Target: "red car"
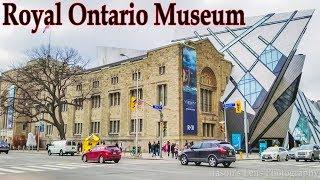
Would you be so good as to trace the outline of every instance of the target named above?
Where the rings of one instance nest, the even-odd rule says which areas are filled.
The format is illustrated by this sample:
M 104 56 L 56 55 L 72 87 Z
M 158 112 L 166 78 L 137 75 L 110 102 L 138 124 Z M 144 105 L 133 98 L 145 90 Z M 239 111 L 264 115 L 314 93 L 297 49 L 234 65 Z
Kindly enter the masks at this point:
M 118 147 L 114 146 L 97 146 L 90 151 L 83 154 L 82 159 L 83 162 L 98 162 L 103 163 L 106 161 L 113 161 L 116 163 L 118 163 L 120 161 L 121 157 L 121 151 Z

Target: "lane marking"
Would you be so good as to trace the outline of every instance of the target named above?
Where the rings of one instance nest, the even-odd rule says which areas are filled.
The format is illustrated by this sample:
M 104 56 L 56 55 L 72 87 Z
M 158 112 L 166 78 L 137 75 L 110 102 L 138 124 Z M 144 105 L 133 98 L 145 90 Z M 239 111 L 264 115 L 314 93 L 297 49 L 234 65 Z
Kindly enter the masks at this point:
M 43 170 L 38 169 L 23 167 L 9 167 L 11 168 L 19 170 L 27 171 L 31 171 L 38 172 L 45 171 Z
M 43 166 L 53 168 L 57 168 L 70 169 L 75 169 L 75 167 L 70 167 L 55 165 L 41 165 Z
M 22 173 L 25 171 L 14 170 L 12 169 L 0 168 L 0 172 L 1 171 L 12 173 Z
M 37 166 L 28 166 L 26 167 L 35 168 L 48 170 L 61 170 L 61 169 L 49 167 Z

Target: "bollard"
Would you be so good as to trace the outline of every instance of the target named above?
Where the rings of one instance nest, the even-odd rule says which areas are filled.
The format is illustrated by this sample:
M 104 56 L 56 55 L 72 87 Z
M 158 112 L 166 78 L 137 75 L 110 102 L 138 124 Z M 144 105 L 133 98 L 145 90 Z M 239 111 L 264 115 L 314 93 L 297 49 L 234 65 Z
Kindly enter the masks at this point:
M 241 161 L 243 158 L 243 154 L 241 150 L 239 154 Z

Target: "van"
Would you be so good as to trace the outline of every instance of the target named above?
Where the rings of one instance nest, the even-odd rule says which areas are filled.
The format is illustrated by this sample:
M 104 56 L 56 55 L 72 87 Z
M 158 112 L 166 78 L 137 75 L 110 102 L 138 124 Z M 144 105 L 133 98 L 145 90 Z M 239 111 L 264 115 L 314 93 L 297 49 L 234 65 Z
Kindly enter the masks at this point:
M 76 143 L 75 141 L 65 140 L 59 140 L 61 141 L 56 141 L 52 142 L 51 146 L 48 147 L 48 154 L 49 156 L 53 154 L 60 154 L 58 155 L 62 156 L 66 154 L 70 154 L 72 157 L 76 152 L 77 154 L 77 148 Z

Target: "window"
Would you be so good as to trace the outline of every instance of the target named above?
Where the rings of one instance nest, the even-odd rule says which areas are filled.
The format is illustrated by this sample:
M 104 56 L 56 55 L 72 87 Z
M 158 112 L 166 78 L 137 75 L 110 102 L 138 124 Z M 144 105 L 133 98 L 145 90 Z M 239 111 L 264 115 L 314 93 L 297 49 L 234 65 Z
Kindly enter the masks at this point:
M 101 100 L 100 95 L 96 95 L 91 97 L 92 104 L 92 108 L 100 108 Z
M 23 123 L 22 128 L 23 131 L 27 130 L 28 124 L 27 123 Z
M 118 81 L 118 76 L 115 76 L 111 77 L 111 84 L 113 85 L 118 84 L 119 80 Z
M 97 81 L 93 81 L 93 88 L 98 88 L 99 86 L 99 81 L 95 80 Z
M 62 112 L 66 112 L 68 110 L 68 106 L 67 101 L 63 101 L 65 102 L 62 102 Z
M 163 123 L 163 137 L 167 136 L 167 123 L 165 120 Z M 157 136 L 160 137 L 160 122 L 158 122 L 158 127 L 157 131 L 158 129 Z
M 98 133 L 96 134 L 100 133 L 100 122 L 91 122 L 91 133 Z
M 136 131 L 136 119 L 131 119 L 131 124 L 130 128 L 131 126 L 130 131 L 131 133 L 135 133 Z M 138 126 L 138 132 L 142 132 L 143 125 L 142 121 L 143 123 L 142 119 L 138 119 L 138 124 L 137 122 Z
M 131 97 L 138 97 L 136 96 L 137 94 L 137 90 L 135 89 L 131 90 L 130 91 Z M 143 99 L 143 91 L 140 87 L 140 89 L 138 89 L 139 94 L 137 95 L 139 95 L 138 98 L 139 99 Z
M 213 92 L 210 90 L 205 89 L 201 89 L 201 108 L 202 112 L 204 112 L 211 113 L 212 111 L 212 96 Z
M 35 126 L 35 130 L 34 134 L 38 134 L 39 130 L 39 126 L 37 125 Z
M 252 75 L 248 72 L 249 73 L 245 74 L 239 82 L 238 84 L 238 88 L 239 90 L 245 98 L 249 103 L 251 105 L 255 104 L 254 103 L 258 97 L 260 93 L 263 89 L 261 85 L 254 79 Z
M 267 47 L 260 56 L 259 58 L 263 64 L 269 68 L 272 72 L 275 69 L 282 56 L 281 52 L 280 52 L 271 45 L 268 45 Z
M 74 100 L 76 105 L 75 109 L 76 107 L 76 110 L 82 110 L 83 108 L 83 99 L 82 98 L 78 98 Z
M 67 131 L 67 124 L 64 124 L 64 132 L 66 135 Z
M 74 130 L 74 135 L 81 135 L 82 133 L 82 123 L 75 123 Z
M 76 91 L 82 91 L 82 84 L 78 84 L 76 87 Z
M 53 125 L 49 124 L 51 125 L 47 125 L 46 128 L 46 135 L 52 135 L 53 131 Z M 39 127 L 38 125 L 37 127 Z
M 160 66 L 159 69 L 159 75 L 161 75 L 165 74 L 165 66 Z
M 165 84 L 160 84 L 162 85 L 158 85 L 158 102 L 159 106 L 160 104 L 164 106 L 168 105 L 167 104 L 167 85 Z
M 120 125 L 120 121 L 118 120 L 111 120 L 109 126 L 110 124 L 109 134 L 118 134 L 119 133 Z
M 119 106 L 120 104 L 120 92 L 116 92 L 114 93 L 110 93 L 109 96 L 110 102 L 110 106 Z
M 197 142 L 199 143 L 195 143 L 192 147 L 194 149 L 200 149 L 202 144 L 201 142 Z
M 136 71 L 134 72 L 133 72 L 132 76 L 132 80 L 135 81 L 140 80 L 141 79 L 141 75 L 140 71 Z
M 214 146 L 214 144 L 209 142 L 204 142 L 201 147 L 203 149 L 209 148 L 213 148 Z
M 215 124 L 207 123 L 203 123 L 203 137 L 214 137 L 214 132 Z

